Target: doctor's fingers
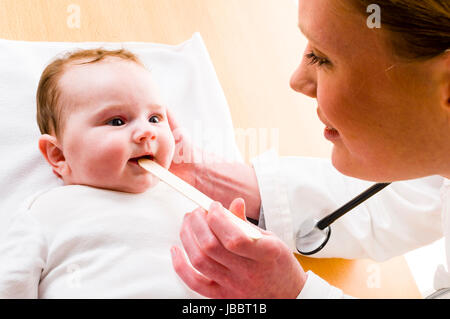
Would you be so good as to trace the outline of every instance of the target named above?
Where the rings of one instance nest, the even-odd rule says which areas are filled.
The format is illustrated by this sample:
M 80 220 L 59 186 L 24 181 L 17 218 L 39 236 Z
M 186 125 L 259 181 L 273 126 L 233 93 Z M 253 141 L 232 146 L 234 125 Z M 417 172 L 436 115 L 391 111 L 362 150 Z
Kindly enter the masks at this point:
M 176 145 L 183 143 L 183 147 L 187 146 L 191 147 L 191 142 L 185 128 L 180 125 L 176 118 L 176 115 L 171 110 L 167 109 L 167 117 L 168 123 L 175 141 Z
M 171 249 L 172 262 L 174 269 L 177 274 L 185 283 L 189 288 L 198 293 L 206 297 L 211 298 L 221 298 L 221 289 L 220 285 L 216 282 L 204 276 L 200 273 L 195 270 L 187 261 L 181 249 L 175 246 L 174 245 Z
M 269 232 L 261 231 L 263 235 L 262 238 L 256 240 L 248 237 L 245 233 L 232 222 L 229 219 L 225 214 L 221 205 L 217 203 L 213 203 L 206 218 L 210 228 L 226 250 L 240 256 L 257 261 L 270 261 L 276 259 L 280 254 L 284 244 L 276 236 Z M 252 228 L 256 226 L 250 224 Z
M 184 222 L 180 233 L 180 237 L 185 251 L 193 267 L 205 276 L 212 280 L 216 281 L 217 283 L 222 284 L 228 283 L 230 278 L 231 274 L 228 268 L 215 260 L 206 254 L 204 252 L 200 247 L 199 243 L 196 238 L 191 229 L 189 223 Z M 188 213 L 185 219 L 189 219 L 189 215 L 192 215 Z
M 186 217 L 186 221 L 187 227 L 191 229 L 193 237 L 195 238 L 199 248 L 203 253 L 234 272 L 238 271 L 241 273 L 247 271 L 251 268 L 252 260 L 235 254 L 224 247 L 211 230 L 207 222 L 206 217 L 208 213 L 201 209 L 197 209 Z
M 172 131 L 177 129 L 181 128 L 181 127 L 176 118 L 176 116 L 172 110 L 168 109 L 165 111 L 167 112 L 167 116 L 169 127 L 170 127 Z

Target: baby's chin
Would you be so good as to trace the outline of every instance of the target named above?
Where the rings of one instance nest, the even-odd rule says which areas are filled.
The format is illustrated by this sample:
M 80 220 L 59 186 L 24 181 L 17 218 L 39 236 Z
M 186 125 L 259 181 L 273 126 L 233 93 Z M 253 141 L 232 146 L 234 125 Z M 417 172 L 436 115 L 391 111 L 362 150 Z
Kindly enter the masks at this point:
M 149 173 L 148 173 L 146 177 L 147 177 L 144 181 L 137 183 L 133 185 L 128 185 L 122 188 L 120 191 L 124 192 L 133 193 L 137 194 L 145 192 L 150 189 L 156 186 L 160 181 L 158 178 L 153 175 Z
M 157 177 L 149 173 L 148 173 L 141 177 L 133 181 L 129 181 L 125 184 L 105 185 L 94 185 L 84 184 L 86 185 L 116 191 L 137 194 L 143 193 L 152 188 L 156 186 L 160 181 Z

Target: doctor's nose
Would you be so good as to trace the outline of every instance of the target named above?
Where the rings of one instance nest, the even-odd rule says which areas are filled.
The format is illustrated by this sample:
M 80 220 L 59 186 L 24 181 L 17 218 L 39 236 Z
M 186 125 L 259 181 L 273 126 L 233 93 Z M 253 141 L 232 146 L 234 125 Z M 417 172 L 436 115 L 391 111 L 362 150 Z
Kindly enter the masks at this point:
M 290 87 L 297 92 L 301 93 L 313 98 L 317 98 L 317 77 L 315 67 L 312 65 L 308 65 L 308 62 L 305 57 L 304 57 L 300 64 L 294 72 L 291 77 L 290 82 Z

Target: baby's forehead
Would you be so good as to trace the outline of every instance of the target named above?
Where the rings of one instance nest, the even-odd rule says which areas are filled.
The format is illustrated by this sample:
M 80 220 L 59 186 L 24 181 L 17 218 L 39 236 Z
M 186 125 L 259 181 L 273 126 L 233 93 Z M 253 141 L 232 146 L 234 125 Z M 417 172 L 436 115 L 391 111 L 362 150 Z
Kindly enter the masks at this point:
M 64 66 L 64 69 L 59 81 L 60 86 L 64 86 L 65 89 L 75 89 L 84 85 L 85 88 L 95 88 L 101 84 L 105 85 L 119 83 L 123 85 L 126 81 L 133 80 L 138 84 L 143 81 L 144 83 L 153 82 L 153 80 L 149 70 L 133 61 L 123 59 L 116 57 L 108 57 L 98 61 L 91 61 L 87 59 L 82 59 L 69 62 Z
M 101 104 L 108 104 L 126 105 L 130 104 L 143 103 L 151 105 L 161 105 L 164 109 L 164 104 L 159 94 L 159 90 L 149 71 L 142 66 L 132 61 L 129 61 L 118 58 L 108 58 L 108 60 L 91 63 L 85 63 L 85 61 L 76 61 L 67 67 L 58 84 L 64 104 L 70 108 L 90 105 L 94 107 Z

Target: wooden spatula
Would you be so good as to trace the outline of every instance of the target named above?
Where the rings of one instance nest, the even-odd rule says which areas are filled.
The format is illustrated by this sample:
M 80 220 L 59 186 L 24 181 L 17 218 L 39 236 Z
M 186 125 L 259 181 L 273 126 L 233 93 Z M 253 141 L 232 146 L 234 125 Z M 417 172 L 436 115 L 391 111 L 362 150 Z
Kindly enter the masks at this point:
M 142 158 L 138 160 L 139 165 L 146 170 L 191 200 L 207 211 L 208 211 L 213 200 L 195 188 L 167 170 L 154 161 Z M 256 240 L 262 237 L 262 235 L 260 231 L 235 215 L 228 210 L 224 208 L 227 217 L 249 237 Z

